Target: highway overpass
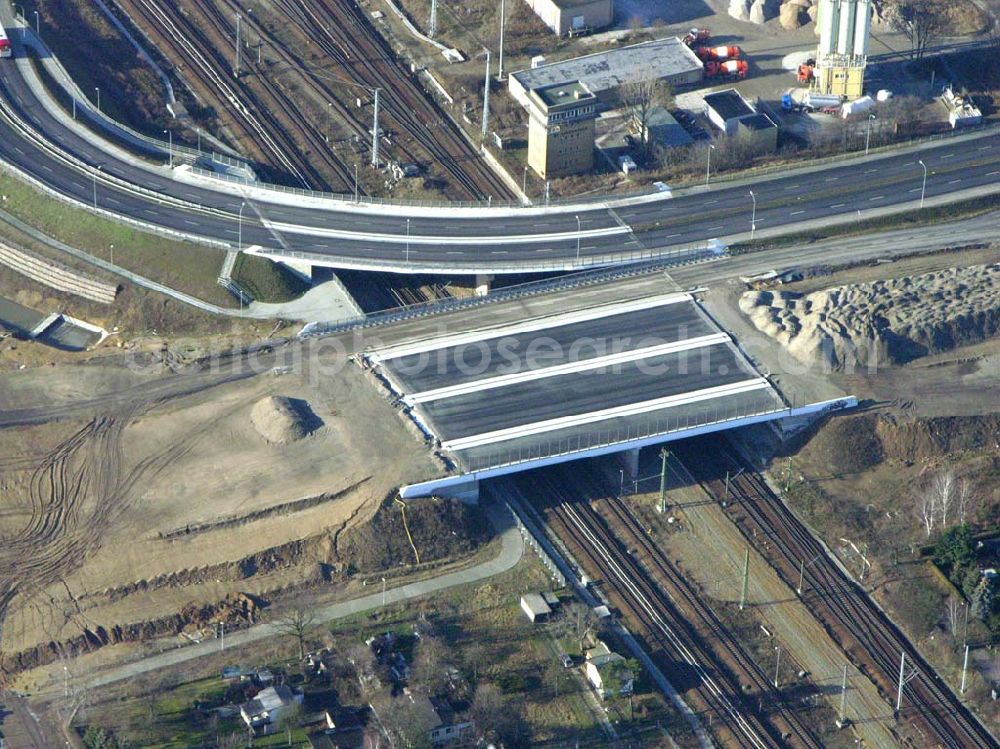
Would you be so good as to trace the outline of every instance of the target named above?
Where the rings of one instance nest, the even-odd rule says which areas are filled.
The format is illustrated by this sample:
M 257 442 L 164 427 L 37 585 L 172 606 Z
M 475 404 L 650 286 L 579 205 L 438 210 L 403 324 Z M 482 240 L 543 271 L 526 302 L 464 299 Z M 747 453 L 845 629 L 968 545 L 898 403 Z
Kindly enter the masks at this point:
M 254 183 L 207 178 L 184 165 L 173 169 L 131 157 L 74 122 L 45 96 L 30 64 L 22 56 L 0 63 L 0 159 L 11 170 L 60 198 L 134 224 L 222 248 L 241 248 L 303 264 L 409 273 L 430 272 L 493 274 L 561 270 L 617 264 L 673 253 L 682 259 L 705 249 L 708 239 L 740 240 L 750 237 L 752 223 L 757 237 L 789 231 L 823 221 L 851 221 L 885 211 L 998 190 L 1000 171 L 1000 132 L 996 129 L 806 168 L 777 172 L 746 182 L 725 182 L 668 194 L 653 194 L 575 204 L 522 207 L 428 207 L 354 202 L 348 197 L 274 189 Z M 15 33 L 15 55 L 21 50 Z

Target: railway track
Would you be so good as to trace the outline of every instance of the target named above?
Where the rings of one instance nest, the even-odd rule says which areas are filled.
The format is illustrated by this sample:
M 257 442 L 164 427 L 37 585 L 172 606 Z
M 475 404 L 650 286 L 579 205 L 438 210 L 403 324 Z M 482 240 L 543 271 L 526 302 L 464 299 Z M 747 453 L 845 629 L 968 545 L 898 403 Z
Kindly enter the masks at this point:
M 266 100 L 261 100 L 245 86 L 233 81 L 231 63 L 221 56 L 220 49 L 225 49 L 224 37 L 216 18 L 216 36 L 211 38 L 194 24 L 177 5 L 162 3 L 158 0 L 116 0 L 120 8 L 153 38 L 158 47 L 177 64 L 184 64 L 185 72 L 205 91 L 228 110 L 247 141 L 256 147 L 262 159 L 288 175 L 302 187 L 328 189 L 331 185 L 306 155 L 302 153 L 288 131 L 289 123 L 282 122 L 274 112 L 289 114 L 288 105 L 272 90 L 269 95 L 264 76 L 257 77 L 265 87 Z M 311 143 L 319 159 L 326 160 L 327 147 L 319 148 L 314 134 L 293 117 L 289 124 L 298 130 L 307 143 Z M 333 166 L 342 177 L 346 188 L 347 167 L 338 163 Z M 207 3 L 203 1 L 194 5 L 203 11 L 207 10 Z
M 458 128 L 400 66 L 387 42 L 372 25 L 359 6 L 349 0 L 276 0 L 276 6 L 295 19 L 328 56 L 343 67 L 352 81 L 369 89 L 379 88 L 382 110 L 419 144 L 469 196 L 478 199 L 490 197 L 500 200 L 512 200 L 517 196 L 486 163 L 475 147 L 467 141 Z
M 635 525 L 623 508 L 609 503 L 602 484 L 577 466 L 572 473 L 564 468 L 532 473 L 522 484 L 525 496 L 539 496 L 553 527 L 579 561 L 608 586 L 608 595 L 630 620 L 639 625 L 652 648 L 652 655 L 669 674 L 695 682 L 693 689 L 699 707 L 722 724 L 713 726 L 719 739 L 727 745 L 757 749 L 768 747 L 804 747 L 820 749 L 821 744 L 778 700 L 766 677 L 705 606 L 690 606 L 695 593 L 659 555 L 650 553 L 650 545 L 640 527 L 638 539 L 633 531 Z M 607 508 L 612 522 L 605 520 L 586 499 L 600 496 L 599 505 Z M 704 632 L 724 648 L 723 658 L 706 645 Z M 756 711 L 765 703 L 774 710 L 766 719 Z M 615 532 L 620 527 L 626 529 L 628 542 Z M 741 680 L 745 680 L 747 691 L 740 689 Z
M 905 653 L 907 662 L 918 671 L 905 686 L 901 715 L 922 737 L 917 749 L 995 749 L 1000 746 L 908 641 L 905 635 L 886 617 L 863 590 L 850 580 L 827 554 L 825 549 L 771 490 L 762 476 L 743 460 L 730 445 L 701 438 L 678 444 L 674 452 L 693 481 L 697 481 L 716 497 L 723 497 L 726 471 L 730 473 L 728 510 L 743 517 L 745 522 L 738 524 L 749 543 L 756 545 L 791 586 L 796 584 L 802 560 L 815 560 L 804 569 L 804 599 L 818 618 L 823 621 L 858 667 L 871 676 L 884 695 L 895 701 L 901 654 Z
M 748 681 L 756 694 L 768 695 L 774 711 L 775 722 L 779 724 L 783 739 L 789 740 L 790 744 L 815 749 L 822 749 L 822 745 L 800 718 L 796 711 L 787 704 L 772 683 L 770 678 L 718 618 L 699 593 L 676 569 L 653 542 L 640 521 L 621 498 L 608 494 L 600 505 L 610 513 L 615 534 L 626 543 L 641 551 L 640 559 L 663 589 L 688 612 L 687 620 L 696 622 L 710 633 L 710 639 L 724 654 L 727 662 L 737 664 L 739 679 Z

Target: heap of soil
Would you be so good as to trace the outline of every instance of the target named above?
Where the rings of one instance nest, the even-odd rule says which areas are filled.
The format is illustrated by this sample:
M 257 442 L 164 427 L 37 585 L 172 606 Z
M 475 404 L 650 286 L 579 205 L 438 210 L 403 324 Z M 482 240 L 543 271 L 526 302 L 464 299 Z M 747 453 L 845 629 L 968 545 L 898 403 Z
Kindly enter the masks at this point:
M 833 368 L 842 368 L 847 364 L 901 364 L 919 357 L 982 341 L 1000 333 L 1000 264 L 948 269 L 922 275 L 861 284 L 839 286 L 807 294 L 778 291 L 750 291 L 740 297 L 740 308 L 759 330 L 779 341 L 799 360 L 806 363 L 821 362 Z
M 274 444 L 284 444 L 294 442 L 301 439 L 307 435 L 309 431 L 306 419 L 297 406 L 290 398 L 278 396 L 270 396 L 257 402 L 253 407 L 251 413 L 251 422 L 258 433 L 268 442 Z
M 492 536 L 492 528 L 481 509 L 455 500 L 435 499 L 423 499 L 406 502 L 406 521 L 422 563 L 469 555 Z M 354 571 L 365 573 L 397 567 L 401 562 L 413 563 L 415 559 L 403 521 L 402 508 L 398 503 L 389 500 L 376 514 L 369 523 L 347 530 L 338 540 L 336 556 Z
M 835 418 L 828 422 L 812 437 L 806 449 L 814 455 L 824 456 L 827 464 L 838 472 L 858 473 L 874 467 L 885 461 L 894 461 L 920 463 L 964 452 L 1000 452 L 1000 414 L 985 414 L 980 416 L 917 418 L 900 417 L 885 413 L 867 413 Z

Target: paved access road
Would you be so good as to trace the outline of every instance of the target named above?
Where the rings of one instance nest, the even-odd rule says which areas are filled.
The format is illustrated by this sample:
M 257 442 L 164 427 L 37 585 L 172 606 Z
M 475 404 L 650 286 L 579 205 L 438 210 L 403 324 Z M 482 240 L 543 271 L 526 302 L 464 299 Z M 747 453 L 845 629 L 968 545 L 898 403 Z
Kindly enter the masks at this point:
M 997 189 L 1000 175 L 1000 133 L 988 130 L 973 138 L 948 139 L 921 147 L 847 161 L 833 166 L 780 173 L 745 184 L 727 183 L 643 202 L 589 203 L 576 206 L 450 210 L 373 206 L 330 201 L 330 205 L 317 206 L 304 199 L 281 204 L 175 180 L 168 169 L 112 152 L 95 136 L 48 112 L 36 96 L 27 60 L 15 58 L 0 63 L 0 159 L 25 172 L 52 191 L 88 205 L 153 226 L 235 247 L 257 245 L 272 251 L 300 254 L 324 265 L 405 271 L 508 272 L 622 261 L 639 252 L 697 245 L 713 237 L 745 237 L 754 222 L 757 233 L 838 217 L 869 216 L 893 206 L 975 190 Z

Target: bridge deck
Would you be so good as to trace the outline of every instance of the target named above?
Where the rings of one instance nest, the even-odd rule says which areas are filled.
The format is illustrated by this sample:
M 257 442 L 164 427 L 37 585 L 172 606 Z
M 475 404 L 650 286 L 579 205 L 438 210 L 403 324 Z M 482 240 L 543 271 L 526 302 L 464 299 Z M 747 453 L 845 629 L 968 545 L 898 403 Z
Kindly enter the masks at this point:
M 673 293 L 519 321 L 508 325 L 439 335 L 369 352 L 369 360 L 375 363 L 393 388 L 412 409 L 413 417 L 454 457 L 461 470 L 473 473 L 667 435 L 734 425 L 787 411 L 782 399 L 689 294 Z

